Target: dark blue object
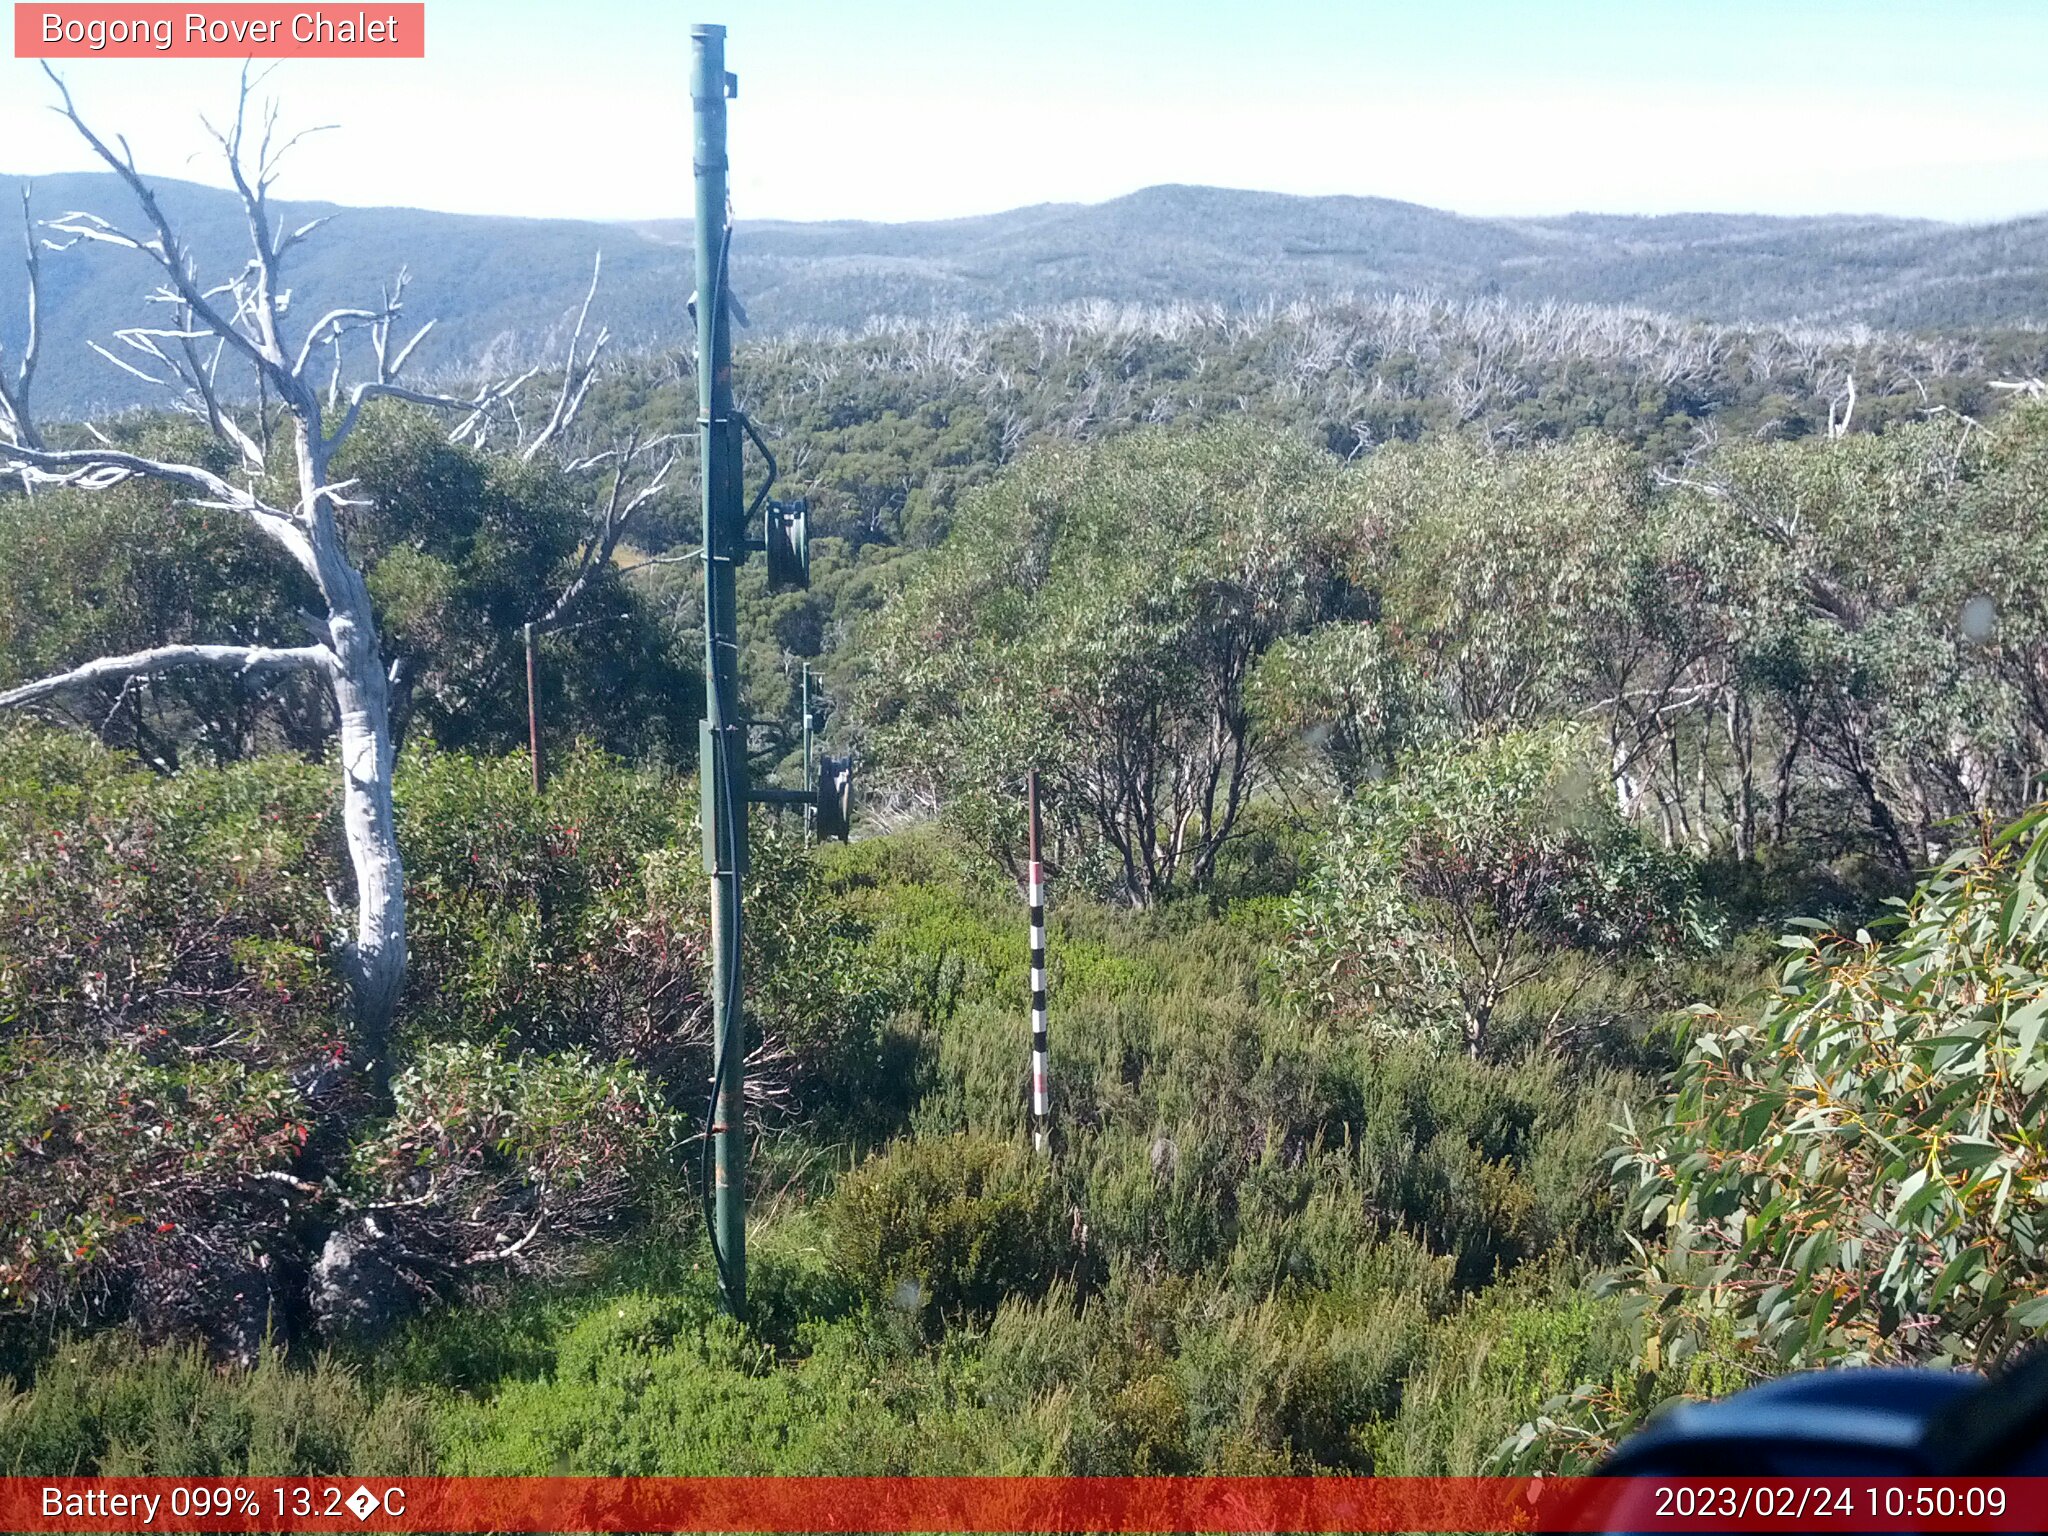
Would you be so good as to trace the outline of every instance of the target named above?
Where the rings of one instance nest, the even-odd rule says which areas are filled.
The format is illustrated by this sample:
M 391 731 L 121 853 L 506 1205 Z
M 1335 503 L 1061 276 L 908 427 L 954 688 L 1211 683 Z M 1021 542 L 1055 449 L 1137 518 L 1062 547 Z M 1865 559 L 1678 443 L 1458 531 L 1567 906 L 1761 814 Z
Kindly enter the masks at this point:
M 1813 1372 L 1768 1383 L 1715 1402 L 1683 1404 L 1665 1412 L 1622 1446 L 1597 1472 L 1604 1477 L 1983 1477 L 2048 1476 L 2048 1348 L 2011 1362 L 1989 1379 L 1972 1373 L 1926 1369 L 1868 1368 Z M 1623 1524 L 1629 1519 L 1625 1500 L 1603 1512 Z
M 1714 1402 L 1682 1404 L 1665 1413 L 1624 1444 L 1601 1470 L 1603 1475 L 1726 1476 L 1899 1476 L 1937 1473 L 1946 1459 L 1929 1431 L 1951 1411 L 1987 1388 L 1984 1379 L 1973 1374 L 1925 1369 L 1867 1368 L 1815 1372 L 1771 1382 Z

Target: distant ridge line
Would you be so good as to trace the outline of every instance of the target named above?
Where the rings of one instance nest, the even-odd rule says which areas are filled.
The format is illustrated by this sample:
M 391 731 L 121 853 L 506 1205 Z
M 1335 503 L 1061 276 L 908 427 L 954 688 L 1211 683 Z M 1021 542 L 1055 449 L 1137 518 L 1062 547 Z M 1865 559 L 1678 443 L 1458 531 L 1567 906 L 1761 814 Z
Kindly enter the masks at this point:
M 914 222 L 740 220 L 734 244 L 735 281 L 762 335 L 815 327 L 857 332 L 870 318 L 990 321 L 1092 298 L 1115 304 L 1209 303 L 1235 310 L 1311 295 L 1406 293 L 1614 306 L 1703 321 L 1922 331 L 2028 327 L 2048 312 L 2048 215 L 1971 226 L 1875 215 L 1569 214 L 1537 219 L 1477 217 L 1369 196 L 1311 196 L 1166 184 L 1094 204 L 1051 203 L 956 219 Z M 293 287 L 308 309 L 359 301 L 402 264 L 412 270 L 411 311 L 441 321 L 420 359 L 424 368 L 460 372 L 487 356 L 540 347 L 580 300 L 594 250 L 605 251 L 604 315 L 623 347 L 662 347 L 679 339 L 688 221 L 587 222 L 283 202 L 278 216 L 329 214 L 334 221 L 298 253 Z M 147 402 L 147 388 L 93 357 L 84 343 L 140 317 L 149 274 L 129 253 L 97 249 L 54 253 L 45 260 L 45 360 L 38 390 L 44 411 L 61 413 Z M 237 268 L 245 257 L 241 212 L 229 192 L 159 177 L 160 198 L 208 273 Z M 133 213 L 110 175 L 69 173 L 35 178 L 37 210 L 46 218 L 75 208 L 125 220 Z M 18 345 L 25 323 L 20 275 L 0 265 L 0 340 Z M 13 209 L 20 178 L 0 178 L 0 206 Z

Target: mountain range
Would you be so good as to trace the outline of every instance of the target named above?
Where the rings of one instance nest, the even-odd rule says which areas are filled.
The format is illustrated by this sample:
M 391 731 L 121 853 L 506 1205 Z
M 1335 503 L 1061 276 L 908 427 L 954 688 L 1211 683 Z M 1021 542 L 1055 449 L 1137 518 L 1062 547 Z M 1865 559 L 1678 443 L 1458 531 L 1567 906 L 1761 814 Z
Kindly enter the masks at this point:
M 965 219 L 908 223 L 743 221 L 734 230 L 733 279 L 758 331 L 858 326 L 873 317 L 992 319 L 1015 311 L 1088 299 L 1252 305 L 1319 294 L 1401 291 L 1633 306 L 1701 320 L 1919 329 L 2016 325 L 2048 320 L 2048 215 L 1977 226 L 1859 215 L 1792 218 L 1716 214 L 1481 219 L 1382 198 L 1298 196 L 1194 186 L 1157 186 L 1100 204 L 1047 204 Z M 466 376 L 523 361 L 555 342 L 572 320 L 600 251 L 604 282 L 595 310 L 625 347 L 659 346 L 678 339 L 691 280 L 689 222 L 602 223 L 457 215 L 412 209 L 278 203 L 287 226 L 325 215 L 332 220 L 292 257 L 293 310 L 308 319 L 337 304 L 375 302 L 379 283 L 408 268 L 410 313 L 440 322 L 418 355 L 424 371 Z M 36 396 L 46 417 L 110 411 L 151 399 L 150 390 L 88 349 L 121 326 L 149 322 L 150 265 L 140 254 L 92 244 L 44 254 L 44 358 Z M 187 182 L 159 181 L 158 199 L 208 278 L 234 271 L 248 256 L 242 209 L 233 194 Z M 62 174 L 37 179 L 32 204 L 39 220 L 82 209 L 134 229 L 136 210 L 111 174 Z M 25 284 L 0 267 L 0 342 L 13 357 L 23 336 Z M 18 207 L 19 178 L 0 177 L 8 209 Z

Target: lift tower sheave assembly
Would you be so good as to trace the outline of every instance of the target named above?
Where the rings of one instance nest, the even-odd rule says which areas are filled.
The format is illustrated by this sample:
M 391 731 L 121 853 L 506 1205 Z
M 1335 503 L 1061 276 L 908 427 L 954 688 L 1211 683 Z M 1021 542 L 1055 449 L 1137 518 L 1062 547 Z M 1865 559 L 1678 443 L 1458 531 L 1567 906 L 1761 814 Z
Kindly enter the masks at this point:
M 727 215 L 726 101 L 737 83 L 724 69 L 724 27 L 701 23 L 692 28 L 695 302 L 705 627 L 705 715 L 700 732 L 700 805 L 706 869 L 712 880 L 711 923 L 714 1066 L 711 1125 L 715 1187 L 709 1222 L 721 1293 L 728 1312 L 745 1316 L 746 1140 L 744 1094 L 745 1032 L 741 967 L 741 890 L 747 843 L 746 728 L 738 697 L 736 569 L 746 552 L 742 502 L 740 425 L 733 408 L 728 272 L 730 233 Z

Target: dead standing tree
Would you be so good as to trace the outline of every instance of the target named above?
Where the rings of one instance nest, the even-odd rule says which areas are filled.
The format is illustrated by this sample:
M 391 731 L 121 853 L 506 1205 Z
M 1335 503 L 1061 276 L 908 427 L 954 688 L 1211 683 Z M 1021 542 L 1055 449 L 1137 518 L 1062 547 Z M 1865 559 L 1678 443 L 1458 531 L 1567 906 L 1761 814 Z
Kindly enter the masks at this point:
M 547 635 L 580 627 L 576 613 L 601 573 L 608 570 L 636 515 L 660 497 L 681 457 L 681 437 L 668 433 L 648 439 L 636 425 L 613 438 L 607 447 L 593 450 L 578 427 L 582 407 L 597 376 L 611 332 L 601 324 L 586 346 L 584 339 L 602 275 L 602 253 L 594 260 L 591 281 L 568 338 L 560 382 L 545 423 L 528 435 L 515 400 L 508 401 L 508 414 L 520 442 L 518 457 L 528 464 L 546 455 L 571 479 L 595 483 L 586 529 L 570 571 L 556 588 L 545 583 L 535 591 L 523 626 L 532 777 L 535 794 L 543 790 L 545 773 L 538 676 L 538 641 Z M 667 563 L 676 556 L 657 556 L 641 564 Z
M 138 252 L 155 264 L 164 279 L 150 297 L 166 311 L 166 323 L 120 330 L 115 337 L 139 363 L 96 349 L 129 372 L 175 390 L 180 408 L 203 421 L 239 460 L 229 475 L 121 451 L 104 440 L 76 448 L 52 448 L 27 410 L 34 369 L 37 271 L 33 238 L 28 262 L 31 336 L 0 412 L 0 468 L 23 482 L 97 490 L 141 476 L 177 488 L 194 504 L 237 513 L 287 554 L 315 587 L 326 612 L 305 615 L 311 643 L 289 648 L 186 644 L 99 659 L 0 694 L 0 708 L 17 708 L 69 689 L 116 680 L 140 680 L 179 668 L 216 668 L 246 677 L 289 670 L 317 674 L 331 695 L 337 719 L 344 831 L 356 887 L 353 911 L 340 956 L 352 999 L 357 1065 L 378 1082 L 389 1076 L 388 1037 L 407 969 L 405 894 L 394 820 L 390 686 L 365 579 L 347 551 L 339 522 L 349 484 L 333 482 L 328 469 L 369 401 L 385 397 L 463 413 L 455 437 L 473 435 L 526 379 L 484 386 L 467 400 L 407 387 L 398 378 L 433 322 L 398 342 L 404 278 L 385 291 L 379 307 L 330 309 L 307 327 L 295 347 L 288 338 L 284 260 L 323 220 L 285 231 L 267 200 L 280 160 L 300 135 L 279 140 L 276 107 L 265 109 L 253 155 L 248 144 L 250 83 L 245 72 L 230 129 L 213 131 L 246 214 L 252 255 L 242 270 L 222 283 L 206 284 L 121 138 L 118 153 L 85 123 L 62 80 L 46 68 L 62 99 L 58 110 L 132 194 L 146 228 L 132 234 L 95 215 L 69 212 L 46 225 L 68 244 L 98 243 Z M 343 388 L 339 350 L 349 335 L 368 337 L 375 376 Z M 225 362 L 252 376 L 255 407 L 238 415 L 219 378 Z M 278 494 L 265 448 L 274 432 L 290 435 L 290 489 Z
M 39 252 L 35 238 L 29 187 L 24 186 L 21 193 L 24 234 L 24 258 L 28 283 L 25 339 L 11 383 L 6 374 L 4 348 L 0 348 L 0 433 L 32 450 L 43 446 L 32 420 L 29 400 L 40 349 L 39 274 Z
M 528 627 L 529 639 L 566 628 L 597 573 L 612 561 L 634 517 L 661 495 L 681 457 L 682 439 L 673 433 L 647 438 L 634 426 L 601 449 L 581 453 L 570 447 L 585 399 L 599 372 L 600 361 L 611 336 L 601 325 L 586 349 L 583 340 L 601 279 L 602 254 L 593 263 L 592 279 L 569 337 L 560 385 L 546 423 L 523 442 L 518 455 L 526 463 L 551 454 L 569 476 L 597 480 L 588 530 L 569 577 L 552 597 L 541 593 Z

